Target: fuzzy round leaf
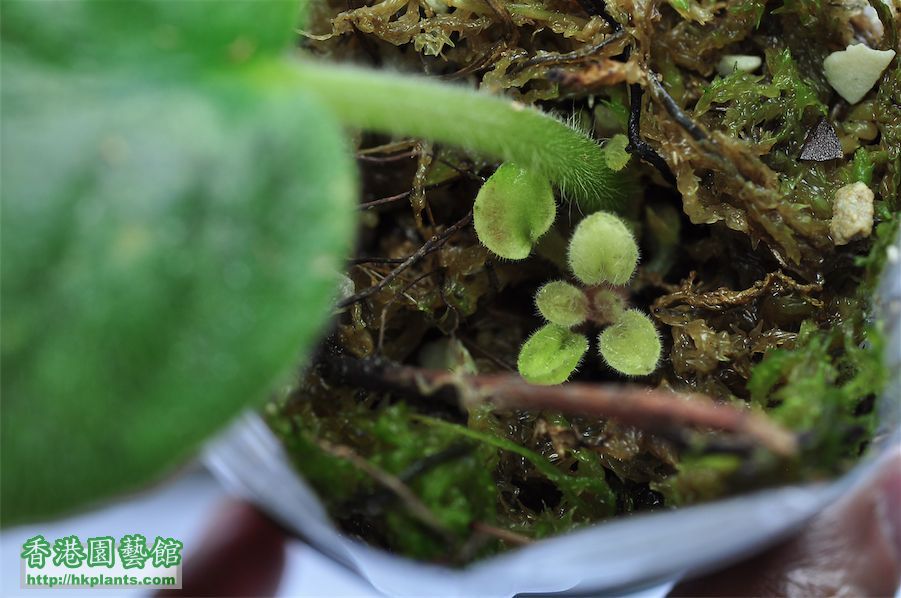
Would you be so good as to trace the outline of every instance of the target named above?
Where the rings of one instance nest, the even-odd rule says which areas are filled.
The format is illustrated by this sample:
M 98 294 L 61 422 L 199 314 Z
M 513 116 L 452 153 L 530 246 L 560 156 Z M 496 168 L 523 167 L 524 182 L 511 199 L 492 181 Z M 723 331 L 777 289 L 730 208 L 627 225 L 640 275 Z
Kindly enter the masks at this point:
M 570 268 L 579 280 L 588 285 L 596 285 L 606 282 L 616 285 L 625 284 L 631 278 L 638 261 L 638 247 L 631 232 L 620 218 L 608 212 L 595 212 L 581 221 L 574 232 L 569 245 L 569 260 Z
M 638 310 L 629 310 L 624 312 L 618 321 L 604 330 L 599 337 L 599 348 L 601 355 L 609 366 L 623 374 L 631 376 L 641 376 L 649 374 L 655 370 L 661 354 L 661 343 L 656 329 L 648 316 Z
M 554 281 L 545 285 L 538 290 L 535 297 L 537 307 L 539 312 L 548 322 L 569 328 L 580 324 L 587 319 L 588 311 L 588 301 L 582 290 L 564 281 Z
M 546 177 L 524 169 L 512 163 L 505 163 L 487 180 L 478 193 L 474 206 L 474 225 L 478 236 L 483 245 L 500 257 L 515 260 L 525 259 L 530 253 L 535 243 L 553 224 L 556 214 L 556 205 L 551 186 Z
M 517 365 L 520 374 L 528 383 L 543 385 L 551 385 L 565 382 L 574 372 L 588 348 L 587 338 L 564 327 L 549 323 L 535 332 L 524 344 L 519 355 Z

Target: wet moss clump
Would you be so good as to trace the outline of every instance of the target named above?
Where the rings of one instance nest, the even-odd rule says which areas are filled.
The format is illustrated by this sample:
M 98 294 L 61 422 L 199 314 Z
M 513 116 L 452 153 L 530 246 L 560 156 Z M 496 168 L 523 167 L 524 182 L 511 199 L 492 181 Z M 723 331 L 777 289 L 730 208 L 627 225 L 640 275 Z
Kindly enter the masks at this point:
M 628 380 L 596 359 L 583 361 L 572 381 L 599 384 L 628 381 L 661 390 L 705 395 L 716 402 L 759 413 L 794 433 L 799 449 L 787 456 L 732 435 L 694 428 L 651 432 L 610 419 L 544 410 L 499 408 L 474 400 L 459 400 L 419 380 L 416 392 L 402 391 L 366 364 L 400 364 L 474 380 L 487 375 L 514 375 L 521 344 L 543 323 L 531 299 L 545 283 L 569 279 L 565 243 L 585 214 L 560 197 L 556 220 L 525 260 L 513 262 L 495 257 L 481 245 L 468 215 L 483 183 L 499 165 L 421 139 L 389 139 L 360 132 L 357 143 L 364 184 L 359 245 L 348 269 L 332 332 L 290 390 L 274 398 L 267 410 L 269 422 L 343 530 L 384 548 L 431 561 L 457 565 L 552 534 L 624 514 L 685 505 L 770 485 L 832 477 L 851 467 L 872 438 L 877 422 L 876 401 L 886 380 L 879 323 L 871 315 L 871 296 L 898 228 L 901 178 L 901 65 L 896 57 L 870 92 L 855 106 L 842 101 L 822 75 L 822 59 L 857 39 L 877 49 L 896 47 L 898 16 L 877 0 L 870 12 L 857 4 L 759 0 L 722 4 L 689 0 L 651 3 L 639 14 L 629 2 L 534 0 L 512 3 L 477 0 L 377 1 L 366 6 L 356 2 L 324 2 L 299 43 L 322 56 L 453 80 L 551 111 L 615 150 L 629 199 L 618 211 L 638 240 L 642 262 L 621 292 L 627 304 L 650 315 L 663 341 L 662 359 L 653 374 Z M 862 181 L 873 193 L 873 232 L 838 247 L 830 236 L 833 196 L 840 187 Z M 801 160 L 805 143 L 824 119 L 839 145 L 841 157 L 823 161 Z M 762 64 L 754 71 L 719 74 L 715 67 L 725 54 L 759 56 Z M 349 376 L 335 361 L 360 363 L 359 375 Z M 418 259 L 410 260 L 431 239 L 437 239 Z

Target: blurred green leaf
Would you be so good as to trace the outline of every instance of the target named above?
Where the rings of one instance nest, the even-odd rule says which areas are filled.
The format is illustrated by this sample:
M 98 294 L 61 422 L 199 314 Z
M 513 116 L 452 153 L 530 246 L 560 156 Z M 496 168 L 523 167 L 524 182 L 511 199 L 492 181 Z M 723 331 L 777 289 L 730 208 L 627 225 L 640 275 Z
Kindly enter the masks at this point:
M 296 23 L 285 2 L 134 3 L 147 19 L 131 26 L 132 35 L 149 39 L 165 24 L 194 37 L 183 46 L 215 67 L 153 86 L 141 74 L 142 62 L 124 70 L 106 67 L 106 57 L 84 48 L 85 63 L 52 59 L 53 43 L 72 41 L 58 38 L 70 25 L 109 41 L 124 33 L 107 30 L 125 22 L 114 13 L 132 10 L 130 2 L 73 2 L 3 3 L 2 130 L 2 517 L 4 525 L 55 514 L 134 487 L 167 472 L 248 403 L 264 398 L 267 389 L 313 344 L 329 312 L 337 276 L 352 236 L 356 186 L 353 165 L 339 128 L 324 108 L 279 76 L 281 63 L 274 57 L 232 65 L 219 60 L 230 39 L 253 39 L 259 48 L 274 48 Z M 180 68 L 180 58 L 147 50 L 155 72 Z M 268 34 L 268 23 L 282 23 L 281 33 Z M 201 23 L 196 9 L 203 6 L 208 18 Z M 122 53 L 108 62 L 135 56 Z M 29 18 L 34 30 L 21 30 Z M 33 43 L 19 43 L 33 33 Z
M 184 67 L 204 68 L 231 67 L 284 52 L 289 48 L 303 9 L 309 4 L 309 0 L 215 0 L 203 1 L 139 0 L 120 1 L 112 0 L 4 0 L 2 8 L 2 33 L 6 50 L 22 51 L 48 62 L 106 74 L 113 69 L 121 69 L 137 76 L 146 77 L 150 74 L 174 74 Z

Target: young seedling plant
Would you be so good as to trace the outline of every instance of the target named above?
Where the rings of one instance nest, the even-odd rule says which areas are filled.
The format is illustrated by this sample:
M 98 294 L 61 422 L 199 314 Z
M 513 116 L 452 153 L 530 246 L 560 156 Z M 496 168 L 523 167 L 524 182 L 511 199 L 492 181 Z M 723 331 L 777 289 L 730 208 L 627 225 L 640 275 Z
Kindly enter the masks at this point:
M 520 375 L 529 382 L 536 384 L 559 384 L 569 379 L 588 351 L 589 341 L 583 330 L 592 326 L 604 326 L 598 338 L 598 349 L 601 356 L 612 369 L 626 376 L 641 376 L 650 374 L 655 370 L 661 354 L 661 343 L 656 329 L 648 316 L 639 310 L 626 308 L 624 285 L 630 280 L 637 266 L 639 251 L 634 237 L 622 220 L 612 213 L 600 211 L 586 217 L 577 226 L 569 242 L 568 253 L 569 268 L 581 286 L 564 281 L 551 281 L 537 291 L 535 301 L 538 311 L 548 323 L 532 334 L 522 347 L 517 364 Z
M 557 384 L 566 381 L 578 367 L 589 347 L 588 337 L 574 329 L 588 322 L 608 327 L 598 337 L 599 352 L 609 366 L 623 375 L 640 376 L 653 372 L 659 359 L 661 346 L 655 327 L 646 314 L 625 307 L 623 286 L 630 280 L 637 266 L 639 253 L 634 237 L 622 220 L 611 212 L 599 211 L 582 220 L 572 235 L 568 250 L 568 266 L 582 287 L 563 281 L 550 282 L 537 291 L 535 299 L 539 312 L 548 323 L 532 335 L 522 347 L 518 360 L 518 369 L 523 378 L 535 384 Z M 509 161 L 501 165 L 479 190 L 473 209 L 474 225 L 480 242 L 502 259 L 519 260 L 527 258 L 537 242 L 553 225 L 557 208 L 552 187 L 545 175 Z M 609 170 L 615 172 L 622 170 L 628 161 L 623 135 L 607 141 L 601 153 Z M 621 190 L 628 187 L 628 180 L 611 177 L 610 183 L 619 185 Z

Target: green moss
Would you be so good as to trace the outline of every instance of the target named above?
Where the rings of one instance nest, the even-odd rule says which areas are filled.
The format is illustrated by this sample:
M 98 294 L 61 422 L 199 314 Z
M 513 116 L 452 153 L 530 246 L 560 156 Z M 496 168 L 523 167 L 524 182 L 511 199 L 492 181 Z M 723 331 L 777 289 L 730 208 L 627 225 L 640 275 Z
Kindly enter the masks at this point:
M 869 306 L 887 256 L 887 248 L 894 240 L 901 215 L 882 212 L 883 220 L 874 229 L 872 246 L 867 256 L 856 261 L 863 271 L 862 282 L 851 297 L 837 298 L 830 307 L 834 317 L 819 326 L 811 319 L 803 323 L 793 346 L 768 352 L 762 361 L 754 367 L 748 385 L 751 401 L 767 410 L 776 421 L 800 433 L 805 440 L 805 454 L 800 458 L 805 467 L 821 473 L 834 473 L 848 466 L 866 443 L 876 423 L 876 413 L 872 401 L 880 396 L 889 375 L 884 359 L 884 338 L 879 325 L 868 320 Z
M 723 496 L 729 492 L 730 479 L 742 465 L 742 458 L 737 455 L 724 455 L 686 455 L 677 466 L 677 473 L 668 477 L 665 481 L 652 484 L 653 488 L 662 494 L 669 505 L 678 506 L 707 501 Z
M 782 142 L 790 142 L 791 148 L 796 148 L 805 139 L 806 127 L 817 115 L 826 115 L 826 106 L 821 102 L 814 89 L 800 74 L 789 50 L 767 49 L 765 54 L 768 77 L 737 71 L 725 77 L 718 77 L 712 81 L 696 104 L 695 116 L 705 115 L 715 103 L 724 106 L 721 123 L 729 133 L 736 137 L 740 136 L 766 146 L 770 146 Z
M 302 469 L 305 477 L 328 503 L 348 516 L 363 512 L 375 517 L 380 535 L 389 547 L 414 557 L 429 559 L 444 557 L 458 549 L 470 534 L 472 522 L 494 523 L 496 516 L 497 488 L 492 475 L 492 464 L 496 462 L 496 453 L 490 447 L 474 445 L 471 451 L 440 463 L 411 478 L 408 473 L 412 467 L 459 444 L 461 437 L 453 429 L 428 425 L 418 420 L 407 405 L 398 403 L 373 412 L 361 405 L 345 405 L 337 418 L 318 416 L 307 408 L 290 423 L 274 419 L 274 429 L 282 437 L 288 451 Z M 408 512 L 404 505 L 350 461 L 324 451 L 313 438 L 329 439 L 349 426 L 353 427 L 358 446 L 351 446 L 361 457 L 387 472 L 401 477 L 447 531 L 446 537 L 425 526 Z M 333 438 L 333 442 L 348 442 L 346 438 Z M 375 496 L 388 497 L 373 502 Z
M 572 521 L 589 517 L 604 517 L 614 513 L 616 498 L 605 480 L 604 471 L 597 454 L 586 450 L 576 450 L 572 452 L 578 465 L 562 471 L 544 456 L 526 448 L 496 433 L 488 433 L 435 418 L 419 417 L 418 420 L 431 427 L 478 441 L 493 448 L 513 453 L 523 458 L 542 476 L 554 484 L 563 496 L 564 504 L 560 510 L 569 514 L 561 521 L 559 515 L 554 516 L 554 523 L 550 527 L 559 531 L 561 526 L 568 527 L 566 520 Z
M 868 186 L 872 185 L 873 171 L 875 166 L 868 152 L 863 148 L 858 148 L 853 157 L 851 182 L 862 182 Z
M 822 10 L 822 0 L 783 0 L 782 6 L 773 11 L 776 14 L 792 14 L 796 16 L 803 25 L 808 26 L 815 23 Z
M 794 348 L 773 350 L 754 369 L 748 385 L 752 401 L 767 409 L 774 420 L 800 433 L 805 440 L 805 466 L 828 473 L 840 469 L 851 459 L 855 458 L 875 422 L 873 410 L 861 411 L 862 401 L 878 396 L 886 380 L 886 371 L 881 359 L 883 344 L 878 328 L 866 329 L 867 343 L 862 346 L 858 344 L 859 332 L 853 329 L 853 323 L 834 329 L 830 328 L 820 329 L 810 322 L 805 322 Z

